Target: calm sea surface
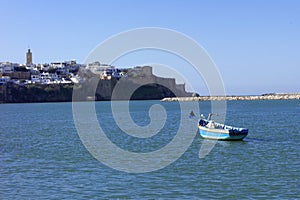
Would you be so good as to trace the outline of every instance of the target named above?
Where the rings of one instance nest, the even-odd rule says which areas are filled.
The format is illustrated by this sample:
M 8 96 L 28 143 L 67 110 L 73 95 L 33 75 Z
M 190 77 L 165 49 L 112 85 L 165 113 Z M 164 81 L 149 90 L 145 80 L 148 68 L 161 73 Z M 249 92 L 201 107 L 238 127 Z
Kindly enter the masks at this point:
M 73 120 L 71 103 L 17 104 L 0 104 L 1 119 L 0 124 L 0 199 L 102 199 L 119 198 L 142 199 L 169 199 L 173 198 L 184 199 L 294 199 L 300 198 L 300 100 L 272 101 L 233 101 L 227 102 L 227 112 L 226 123 L 249 128 L 249 135 L 244 141 L 232 142 L 219 141 L 208 155 L 203 159 L 199 159 L 199 150 L 204 140 L 196 135 L 193 142 L 186 152 L 175 162 L 160 170 L 141 174 L 126 173 L 109 168 L 97 160 L 87 151 L 79 138 Z M 154 137 L 151 141 L 122 134 L 114 122 L 110 110 L 110 102 L 97 102 L 96 107 L 99 123 L 112 141 L 122 148 L 131 151 L 151 152 L 162 147 L 171 141 L 176 134 L 178 116 L 180 115 L 180 108 L 176 102 L 162 103 L 158 101 L 132 101 L 130 105 L 131 116 L 137 125 L 147 125 L 149 121 L 149 107 L 154 104 L 160 104 L 166 108 L 168 118 L 162 134 Z M 206 114 L 210 111 L 210 102 L 200 102 L 200 111 Z

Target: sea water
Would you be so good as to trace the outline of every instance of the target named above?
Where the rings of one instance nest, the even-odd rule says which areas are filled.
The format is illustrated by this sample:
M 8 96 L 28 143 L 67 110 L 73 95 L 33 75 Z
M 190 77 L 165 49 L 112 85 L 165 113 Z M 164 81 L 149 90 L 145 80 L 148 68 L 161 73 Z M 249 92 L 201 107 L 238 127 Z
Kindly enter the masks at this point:
M 185 199 L 258 199 L 295 199 L 300 198 L 300 104 L 299 100 L 272 100 L 268 101 L 227 101 L 226 124 L 249 128 L 249 135 L 242 141 L 229 142 L 225 141 L 218 141 L 208 155 L 201 159 L 199 157 L 199 150 L 204 141 L 195 131 L 195 137 L 192 143 L 185 153 L 177 160 L 164 168 L 146 173 L 128 173 L 110 168 L 93 157 L 82 143 L 75 127 L 72 111 L 72 103 L 11 104 L 1 104 L 0 139 L 0 199 L 102 199 L 119 198 L 142 199 L 172 198 Z M 97 121 L 111 141 L 122 149 L 132 152 L 151 152 L 161 148 L 168 144 L 176 134 L 180 118 L 180 105 L 176 102 L 142 101 L 132 101 L 129 108 L 132 119 L 138 126 L 144 126 L 150 123 L 149 108 L 156 103 L 166 108 L 167 120 L 160 134 L 150 138 L 136 138 L 126 134 L 118 127 L 110 110 L 110 102 L 95 102 Z M 207 115 L 210 111 L 210 102 L 200 102 L 200 111 Z

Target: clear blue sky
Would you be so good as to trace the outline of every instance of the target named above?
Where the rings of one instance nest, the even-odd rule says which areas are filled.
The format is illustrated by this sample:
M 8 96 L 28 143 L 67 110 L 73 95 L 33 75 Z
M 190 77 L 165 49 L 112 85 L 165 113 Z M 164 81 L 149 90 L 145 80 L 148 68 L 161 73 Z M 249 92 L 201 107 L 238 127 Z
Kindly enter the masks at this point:
M 107 38 L 120 32 L 135 28 L 148 27 L 159 27 L 172 29 L 183 33 L 191 37 L 204 47 L 216 64 L 220 71 L 228 94 L 259 94 L 269 92 L 300 92 L 300 1 L 294 0 L 257 0 L 233 1 L 209 0 L 205 1 L 197 0 L 176 1 L 172 0 L 111 0 L 103 1 L 99 0 L 91 1 L 62 0 L 58 1 L 54 0 L 49 1 L 29 0 L 24 1 L 8 0 L 0 0 L 1 10 L 0 24 L 1 28 L 0 51 L 0 61 L 7 61 L 25 63 L 25 53 L 28 47 L 32 50 L 34 63 L 45 63 L 75 59 L 82 63 L 90 51 Z M 117 62 L 121 65 L 128 66 L 138 64 L 133 59 L 130 63 L 127 58 L 125 63 Z M 153 62 L 150 58 L 149 63 Z

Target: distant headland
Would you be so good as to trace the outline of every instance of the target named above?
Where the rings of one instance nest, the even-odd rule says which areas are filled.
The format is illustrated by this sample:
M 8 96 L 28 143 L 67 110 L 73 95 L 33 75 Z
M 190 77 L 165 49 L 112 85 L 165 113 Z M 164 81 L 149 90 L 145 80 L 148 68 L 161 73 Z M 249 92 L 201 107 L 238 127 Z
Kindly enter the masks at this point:
M 110 65 L 101 63 L 97 61 L 86 64 L 78 64 L 75 60 L 60 62 L 56 62 L 40 64 L 33 64 L 33 58 L 31 50 L 26 51 L 26 64 L 22 64 L 7 62 L 0 62 L 0 103 L 17 103 L 40 102 L 66 102 L 74 100 L 73 91 L 76 90 L 76 101 L 86 101 L 93 100 L 97 101 L 106 100 L 124 100 L 127 91 L 126 87 L 137 88 L 130 97 L 130 100 L 148 100 L 155 99 L 159 100 L 168 97 L 190 97 L 196 94 L 190 93 L 185 91 L 185 84 L 176 84 L 175 78 L 166 78 L 155 76 L 152 72 L 152 66 L 138 66 L 131 68 L 120 68 Z M 113 96 L 114 89 L 117 84 L 125 86 L 123 90 Z M 96 80 L 98 85 L 93 92 L 89 85 Z
M 136 88 L 129 98 L 131 100 L 160 100 L 164 102 L 177 101 L 198 101 L 221 100 L 275 100 L 300 99 L 300 93 L 290 94 L 280 94 L 272 93 L 260 95 L 240 96 L 200 96 L 196 93 L 187 92 L 185 89 L 185 84 L 176 84 L 175 78 L 167 78 L 155 76 L 152 72 L 152 66 L 138 66 L 131 68 L 119 68 L 96 61 L 92 63 L 84 64 L 78 64 L 75 60 L 38 64 L 34 64 L 31 50 L 26 51 L 26 64 L 22 64 L 7 62 L 0 62 L 0 103 L 19 103 L 42 102 L 60 102 L 81 101 L 88 101 L 93 100 L 97 101 L 122 100 L 128 100 L 128 93 L 132 92 L 127 88 Z M 93 81 L 97 81 L 96 90 L 89 87 Z M 114 90 L 117 85 L 123 87 L 114 94 Z M 76 96 L 73 96 L 75 90 Z

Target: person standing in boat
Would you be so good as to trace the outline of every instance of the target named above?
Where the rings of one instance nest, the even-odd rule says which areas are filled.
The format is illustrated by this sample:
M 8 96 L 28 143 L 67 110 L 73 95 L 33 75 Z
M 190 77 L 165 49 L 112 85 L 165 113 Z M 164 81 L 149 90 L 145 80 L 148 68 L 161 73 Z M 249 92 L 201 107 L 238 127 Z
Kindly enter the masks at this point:
M 200 117 L 199 124 L 200 126 L 204 126 L 208 123 L 204 120 L 205 118 L 205 117 L 202 113 Z

